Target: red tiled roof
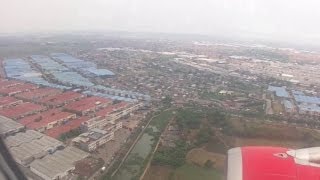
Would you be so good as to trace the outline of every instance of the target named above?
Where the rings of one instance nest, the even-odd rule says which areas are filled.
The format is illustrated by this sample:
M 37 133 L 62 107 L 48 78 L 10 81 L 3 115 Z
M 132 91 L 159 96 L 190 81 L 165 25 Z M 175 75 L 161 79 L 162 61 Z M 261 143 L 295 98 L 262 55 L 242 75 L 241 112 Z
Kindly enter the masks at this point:
M 38 101 L 39 102 L 49 105 L 60 105 L 64 103 L 69 102 L 76 99 L 79 99 L 86 96 L 84 95 L 76 92 L 70 91 L 64 93 L 56 95 L 43 98 Z
M 104 98 L 92 96 L 92 97 L 85 98 L 75 102 L 73 102 L 65 106 L 64 107 L 69 110 L 80 112 L 91 109 L 95 108 L 97 105 L 101 104 L 105 104 L 111 102 L 112 100 Z
M 61 110 L 57 109 L 51 109 L 51 110 L 39 113 L 35 115 L 25 117 L 18 121 L 20 123 L 26 126 L 27 128 L 32 129 L 37 129 L 43 127 L 52 122 L 54 122 L 62 119 L 66 119 L 72 115 L 74 114 L 67 112 L 62 112 Z
M 57 138 L 61 135 L 68 132 L 73 129 L 79 128 L 82 125 L 80 124 L 90 119 L 89 117 L 83 116 L 83 117 L 73 120 L 69 121 L 65 124 L 64 125 L 52 128 L 46 131 L 46 135 L 51 136 L 49 137 Z
M 0 81 L 0 88 L 4 88 L 9 86 L 18 85 L 16 84 L 21 84 L 22 82 L 11 80 L 4 80 Z
M 17 98 L 11 97 L 0 97 L 0 107 L 3 106 L 9 105 L 16 102 L 21 101 L 16 99 Z
M 2 115 L 9 118 L 17 118 L 24 115 L 28 114 L 32 112 L 44 110 L 46 108 L 43 106 L 31 103 L 24 103 L 22 104 L 21 104 L 11 107 L 0 110 L 0 115 Z
M 125 102 L 122 102 L 112 105 L 109 106 L 100 110 L 95 114 L 98 116 L 105 116 L 113 112 L 121 109 L 126 107 L 129 104 Z
M 30 84 L 19 84 L 17 85 L 8 87 L 0 89 L 0 93 L 3 94 L 17 93 L 22 92 L 33 89 L 36 89 L 37 87 L 37 86 Z
M 17 97 L 26 99 L 30 99 L 31 100 L 39 98 L 48 96 L 53 95 L 55 95 L 61 93 L 62 91 L 57 89 L 51 88 L 38 88 L 40 89 L 36 89 L 28 92 L 21 93 L 15 96 Z

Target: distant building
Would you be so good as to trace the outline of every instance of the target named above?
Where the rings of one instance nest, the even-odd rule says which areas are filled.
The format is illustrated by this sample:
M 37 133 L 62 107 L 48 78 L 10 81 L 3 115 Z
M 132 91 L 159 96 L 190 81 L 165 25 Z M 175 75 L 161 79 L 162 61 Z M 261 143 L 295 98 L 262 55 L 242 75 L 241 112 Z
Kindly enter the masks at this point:
M 22 103 L 24 101 L 20 100 L 16 99 L 17 98 L 9 97 L 0 97 L 0 109 L 8 107 L 17 105 Z
M 292 102 L 287 100 L 285 100 L 284 99 L 283 104 L 285 108 L 285 111 L 288 113 L 293 113 L 295 110 L 295 108 Z
M 268 91 L 275 92 L 276 96 L 284 98 L 288 98 L 289 96 L 288 92 L 287 92 L 285 87 L 279 87 L 273 86 L 269 86 L 268 89 Z

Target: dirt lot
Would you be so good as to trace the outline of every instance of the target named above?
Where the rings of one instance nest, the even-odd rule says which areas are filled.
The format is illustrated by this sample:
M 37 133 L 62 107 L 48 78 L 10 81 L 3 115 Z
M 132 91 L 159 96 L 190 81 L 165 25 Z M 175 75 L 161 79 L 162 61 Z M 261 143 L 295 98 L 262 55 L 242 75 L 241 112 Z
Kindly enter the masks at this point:
M 272 108 L 275 114 L 278 114 L 283 113 L 284 109 L 283 111 L 283 105 L 281 105 L 281 104 L 277 102 L 273 102 L 272 104 Z
M 188 152 L 186 159 L 187 163 L 192 164 L 194 164 L 203 167 L 207 160 L 211 160 L 214 164 L 214 168 L 218 169 L 222 171 L 224 168 L 225 160 L 226 156 L 222 154 L 217 153 L 209 152 L 202 148 L 195 148 Z

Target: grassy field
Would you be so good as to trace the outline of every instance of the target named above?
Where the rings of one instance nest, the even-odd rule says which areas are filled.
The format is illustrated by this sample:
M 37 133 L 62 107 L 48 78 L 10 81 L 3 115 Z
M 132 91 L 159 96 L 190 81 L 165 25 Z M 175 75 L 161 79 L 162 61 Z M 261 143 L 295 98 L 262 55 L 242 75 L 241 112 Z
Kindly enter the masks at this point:
M 158 128 L 158 130 L 163 130 L 166 126 L 169 120 L 174 117 L 173 110 L 170 110 L 166 111 L 160 113 L 162 114 L 160 114 L 151 121 L 150 125 L 154 126 Z
M 195 148 L 188 152 L 187 156 L 186 157 L 186 161 L 190 164 L 195 164 L 199 166 L 204 167 L 207 160 L 209 160 L 213 162 L 214 163 L 213 167 L 222 171 L 223 171 L 225 165 L 226 155 L 221 154 L 217 153 L 209 152 L 202 148 Z
M 279 114 L 284 112 L 283 106 L 279 103 L 278 102 L 274 102 L 272 103 L 272 107 L 273 109 L 275 114 Z
M 177 169 L 176 170 L 170 179 L 171 180 L 222 180 L 223 178 L 222 174 L 212 169 L 203 168 L 195 165 L 185 164 L 185 165 Z

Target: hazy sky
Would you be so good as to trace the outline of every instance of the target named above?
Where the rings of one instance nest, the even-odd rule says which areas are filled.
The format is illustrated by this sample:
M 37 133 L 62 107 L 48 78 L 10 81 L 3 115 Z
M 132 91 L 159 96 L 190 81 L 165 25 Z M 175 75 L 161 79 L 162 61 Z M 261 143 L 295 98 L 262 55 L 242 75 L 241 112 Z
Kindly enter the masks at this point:
M 304 40 L 320 40 L 320 1 L 318 0 L 0 0 L 0 32 L 29 32 L 48 31 L 83 30 L 114 30 L 158 32 L 193 33 L 215 35 L 221 35 L 221 34 L 253 36 L 258 35 L 267 36 L 275 38 Z

